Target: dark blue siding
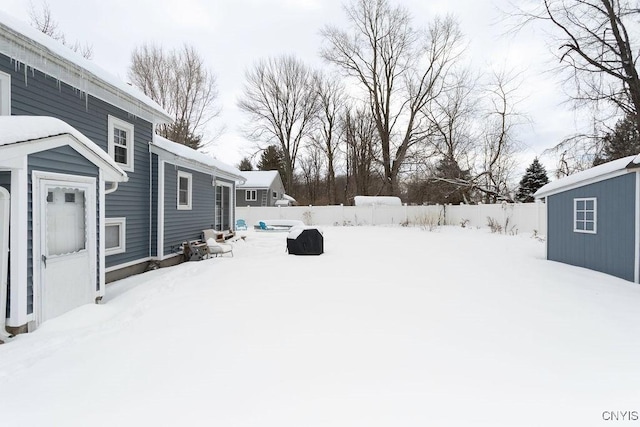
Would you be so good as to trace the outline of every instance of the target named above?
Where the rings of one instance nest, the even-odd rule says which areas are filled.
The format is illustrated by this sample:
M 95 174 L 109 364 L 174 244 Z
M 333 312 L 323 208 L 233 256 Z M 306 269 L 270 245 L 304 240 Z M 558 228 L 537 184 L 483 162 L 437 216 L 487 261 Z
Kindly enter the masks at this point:
M 129 182 L 120 184 L 117 191 L 106 196 L 106 205 L 105 209 L 107 217 L 126 217 L 126 244 L 127 252 L 106 257 L 107 267 L 125 263 L 148 257 L 150 253 L 150 230 L 149 226 L 150 212 L 150 162 L 148 144 L 152 138 L 153 127 L 151 123 L 131 115 L 125 111 L 106 103 L 40 72 L 29 68 L 26 74 L 22 63 L 18 67 L 7 57 L 0 54 L 0 70 L 11 75 L 12 105 L 12 115 L 32 115 L 56 117 L 66 122 L 81 132 L 104 150 L 108 151 L 108 116 L 111 115 L 134 125 L 135 152 L 134 157 L 134 172 L 128 172 Z
M 32 209 L 33 205 L 32 182 L 32 171 L 53 172 L 68 175 L 75 175 L 96 177 L 96 233 L 99 242 L 99 197 L 98 167 L 93 164 L 83 157 L 69 146 L 64 146 L 58 148 L 29 155 L 28 162 L 29 171 L 28 180 L 28 249 L 27 258 L 28 270 L 27 275 L 28 297 L 27 303 L 28 305 L 27 314 L 33 313 L 33 260 L 32 256 L 33 242 L 33 226 Z M 96 272 L 97 286 L 99 286 L 99 244 L 97 246 L 96 262 L 98 267 Z
M 629 174 L 588 185 L 551 196 L 547 198 L 548 226 L 548 259 L 583 267 L 610 274 L 630 281 L 634 281 L 635 254 L 635 173 Z M 574 198 L 588 198 L 597 197 L 597 234 L 577 233 L 573 231 Z
M 167 162 L 164 169 L 165 174 L 164 184 L 165 188 L 164 195 L 164 254 L 169 255 L 175 252 L 180 246 L 183 241 L 201 239 L 202 230 L 212 228 L 214 221 L 215 203 L 215 189 L 212 184 L 213 179 L 210 175 L 175 166 Z M 192 210 L 177 210 L 177 181 L 178 169 L 192 174 Z

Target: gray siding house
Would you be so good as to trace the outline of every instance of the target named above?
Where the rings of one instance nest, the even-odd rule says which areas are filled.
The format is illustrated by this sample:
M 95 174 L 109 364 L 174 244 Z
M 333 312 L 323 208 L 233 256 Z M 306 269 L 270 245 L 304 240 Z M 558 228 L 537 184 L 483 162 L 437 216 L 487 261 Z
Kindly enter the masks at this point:
M 169 141 L 155 141 L 154 128 L 156 124 L 171 122 L 171 117 L 159 105 L 131 86 L 121 81 L 47 36 L 0 12 L 0 116 L 4 116 L 0 130 L 0 183 L 2 200 L 9 200 L 9 215 L 0 216 L 0 223 L 10 221 L 7 248 L 0 247 L 0 274 L 0 310 L 6 306 L 6 316 L 0 324 L 0 336 L 6 327 L 13 333 L 29 331 L 42 322 L 77 306 L 101 298 L 109 281 L 144 271 L 151 262 L 174 263 L 179 261 L 179 242 L 197 237 L 204 226 L 229 226 L 234 222 L 231 195 L 235 193 L 235 181 L 242 179 L 237 169 L 217 162 L 210 157 Z M 78 269 L 87 273 L 66 277 Z
M 285 190 L 282 180 L 278 171 L 245 171 L 241 172 L 245 179 L 245 182 L 237 186 L 236 195 L 236 206 L 268 207 L 275 206 L 277 201 L 283 199 L 285 195 Z
M 182 241 L 199 239 L 204 229 L 228 230 L 234 228 L 235 214 L 234 194 L 236 181 L 243 181 L 239 171 L 235 168 L 218 161 L 207 155 L 155 135 L 149 148 L 153 156 L 153 165 L 157 178 L 158 197 L 153 204 L 153 211 L 157 213 L 157 233 L 155 247 L 160 249 L 155 257 L 159 261 L 165 261 L 180 254 Z
M 610 162 L 547 184 L 536 192 L 536 198 L 545 200 L 547 208 L 547 259 L 595 270 L 638 283 L 640 282 L 640 165 L 635 155 Z

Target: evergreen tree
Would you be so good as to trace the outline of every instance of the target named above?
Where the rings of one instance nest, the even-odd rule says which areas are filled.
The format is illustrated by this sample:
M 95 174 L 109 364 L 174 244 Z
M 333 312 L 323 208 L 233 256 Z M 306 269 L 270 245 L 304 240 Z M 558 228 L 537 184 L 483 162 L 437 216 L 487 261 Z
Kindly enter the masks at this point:
M 549 182 L 549 179 L 546 171 L 543 165 L 535 158 L 532 163 L 527 169 L 519 184 L 519 188 L 515 197 L 516 201 L 525 203 L 534 201 L 533 194 L 540 188 Z
M 251 171 L 253 170 L 253 166 L 250 159 L 248 157 L 244 157 L 237 166 L 240 171 Z
M 463 170 L 454 158 L 445 157 L 437 163 L 435 167 L 434 178 L 431 179 L 427 189 L 428 194 L 427 197 L 429 202 L 441 204 L 454 204 L 467 203 L 470 198 L 470 193 L 468 184 L 471 179 L 471 175 L 469 170 Z
M 640 135 L 636 126 L 636 120 L 634 115 L 628 115 L 617 122 L 613 130 L 603 137 L 604 144 L 601 155 L 597 156 L 593 164 L 596 165 L 621 158 L 632 155 L 636 155 L 640 153 Z
M 263 152 L 257 165 L 257 169 L 263 171 L 278 170 L 283 183 L 286 183 L 285 176 L 285 172 L 284 155 L 282 151 L 279 146 L 275 145 L 269 145 Z M 291 189 L 286 189 L 287 191 L 291 191 Z

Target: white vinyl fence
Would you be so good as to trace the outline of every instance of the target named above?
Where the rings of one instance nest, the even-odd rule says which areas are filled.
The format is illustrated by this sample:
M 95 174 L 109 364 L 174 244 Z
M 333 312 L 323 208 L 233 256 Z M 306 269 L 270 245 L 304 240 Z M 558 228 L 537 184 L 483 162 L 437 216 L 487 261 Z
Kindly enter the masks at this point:
M 479 205 L 391 206 L 307 206 L 285 207 L 236 207 L 236 218 L 244 219 L 249 227 L 265 220 L 300 220 L 309 225 L 359 226 L 364 225 L 407 225 L 433 228 L 438 225 L 462 225 L 477 228 L 489 227 L 490 222 L 504 233 L 513 234 L 526 232 L 546 235 L 546 208 L 544 203 L 509 204 Z

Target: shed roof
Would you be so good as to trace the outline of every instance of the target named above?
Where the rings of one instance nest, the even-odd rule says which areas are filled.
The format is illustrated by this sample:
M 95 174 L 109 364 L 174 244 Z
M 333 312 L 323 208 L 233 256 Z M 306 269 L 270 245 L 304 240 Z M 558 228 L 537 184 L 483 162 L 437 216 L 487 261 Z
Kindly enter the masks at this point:
M 560 179 L 549 183 L 540 188 L 534 195 L 537 198 L 542 198 L 572 189 L 607 179 L 627 173 L 632 169 L 640 167 L 640 155 L 633 155 L 605 163 Z
M 180 144 L 165 138 L 154 134 L 151 146 L 160 148 L 166 152 L 185 160 L 201 165 L 215 175 L 222 176 L 238 181 L 244 181 L 244 173 L 232 166 L 218 160 L 209 154 L 200 152 L 182 144 Z
M 128 179 L 127 175 L 109 155 L 82 133 L 65 122 L 56 118 L 41 116 L 0 116 L 0 153 L 4 153 L 0 158 L 7 161 L 9 157 L 8 151 L 20 145 L 31 144 L 32 148 L 25 150 L 26 153 L 39 151 L 47 148 L 41 148 L 42 142 L 49 138 L 66 135 L 73 137 L 89 153 L 98 160 L 100 166 L 110 168 L 109 178 L 119 181 L 124 181 Z
M 162 107 L 135 87 L 126 83 L 56 40 L 20 21 L 0 11 L 0 52 L 8 56 L 17 64 L 23 64 L 43 72 L 80 90 L 119 107 L 151 122 L 172 122 L 172 117 Z
M 271 187 L 272 183 L 278 178 L 279 174 L 278 170 L 271 170 L 269 171 L 243 171 L 242 174 L 246 179 L 245 183 L 237 187 L 239 188 L 267 188 Z

